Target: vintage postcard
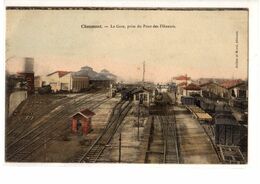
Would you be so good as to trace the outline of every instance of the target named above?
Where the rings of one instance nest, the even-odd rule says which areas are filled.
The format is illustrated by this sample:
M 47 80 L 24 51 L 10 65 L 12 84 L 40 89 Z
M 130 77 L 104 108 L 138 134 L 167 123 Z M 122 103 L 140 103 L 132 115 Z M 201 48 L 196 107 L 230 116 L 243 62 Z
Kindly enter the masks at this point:
M 94 163 L 125 163 L 206 164 L 246 164 L 248 159 L 248 20 L 249 10 L 245 8 L 114 8 L 69 7 L 6 7 L 6 97 L 5 162 L 19 162 Z

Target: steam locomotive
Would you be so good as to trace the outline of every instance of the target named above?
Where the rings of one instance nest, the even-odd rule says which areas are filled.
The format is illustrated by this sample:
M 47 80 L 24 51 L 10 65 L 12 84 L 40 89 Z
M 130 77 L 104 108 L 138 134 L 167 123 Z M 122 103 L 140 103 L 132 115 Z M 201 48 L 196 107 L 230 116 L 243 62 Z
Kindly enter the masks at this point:
M 159 93 L 155 95 L 155 99 L 154 101 L 156 105 L 170 105 L 172 104 L 172 100 L 170 98 L 167 94 L 168 93 Z

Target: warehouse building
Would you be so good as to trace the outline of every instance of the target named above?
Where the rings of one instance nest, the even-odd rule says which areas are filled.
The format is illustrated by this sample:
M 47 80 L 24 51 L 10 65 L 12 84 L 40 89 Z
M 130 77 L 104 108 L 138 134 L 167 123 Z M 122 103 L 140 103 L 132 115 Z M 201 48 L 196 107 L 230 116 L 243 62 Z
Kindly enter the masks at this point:
M 228 96 L 228 90 L 224 87 L 217 83 L 213 82 L 209 82 L 207 83 L 201 84 L 200 86 L 202 90 L 202 95 L 203 97 L 214 98 L 214 97 L 217 98 L 217 97 L 222 98 L 227 98 Z
M 83 90 L 88 88 L 89 84 L 89 78 L 86 76 L 80 76 L 76 75 L 72 72 L 66 71 L 56 71 L 52 73 L 51 73 L 46 76 L 45 83 L 50 85 L 53 92 L 64 91 L 79 92 Z

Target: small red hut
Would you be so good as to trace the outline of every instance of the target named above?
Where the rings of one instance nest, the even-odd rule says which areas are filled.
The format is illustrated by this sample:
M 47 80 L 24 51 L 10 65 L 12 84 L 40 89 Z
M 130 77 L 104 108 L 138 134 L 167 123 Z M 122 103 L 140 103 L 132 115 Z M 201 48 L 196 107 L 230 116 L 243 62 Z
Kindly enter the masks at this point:
M 92 116 L 93 116 L 96 114 L 88 109 L 85 109 L 76 113 L 72 116 L 71 126 L 72 130 L 73 133 L 77 133 L 81 131 L 82 131 L 82 133 L 86 135 L 91 129 L 91 122 Z

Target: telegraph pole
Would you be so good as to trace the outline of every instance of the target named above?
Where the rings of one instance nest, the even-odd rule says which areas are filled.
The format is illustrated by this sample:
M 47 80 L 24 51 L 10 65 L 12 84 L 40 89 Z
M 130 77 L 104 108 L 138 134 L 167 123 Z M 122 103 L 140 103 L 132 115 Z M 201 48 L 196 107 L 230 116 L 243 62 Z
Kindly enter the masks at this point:
M 120 131 L 119 138 L 119 155 L 118 162 L 121 163 L 121 133 Z
M 142 81 L 144 87 L 145 75 L 145 60 L 143 63 L 143 76 Z
M 138 123 L 137 121 L 138 125 L 138 129 L 137 132 L 138 130 L 137 135 L 137 139 L 139 142 L 139 130 L 140 122 L 139 124 L 140 118 L 140 102 L 138 105 Z
M 187 87 L 187 82 L 188 82 L 187 78 L 187 74 L 185 75 L 186 81 L 186 85 L 185 83 L 186 89 Z M 186 97 L 187 95 L 187 89 L 186 90 Z

